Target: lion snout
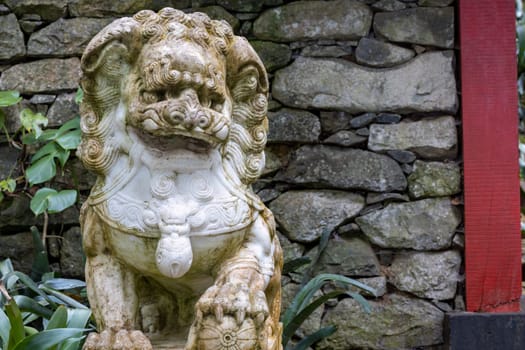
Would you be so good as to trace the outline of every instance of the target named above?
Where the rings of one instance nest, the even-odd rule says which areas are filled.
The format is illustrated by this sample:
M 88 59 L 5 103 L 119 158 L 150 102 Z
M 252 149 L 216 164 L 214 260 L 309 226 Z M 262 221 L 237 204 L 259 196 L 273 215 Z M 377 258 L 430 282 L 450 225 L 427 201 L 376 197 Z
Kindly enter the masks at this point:
M 198 127 L 203 130 L 205 130 L 212 124 L 213 116 L 204 112 L 201 108 L 197 108 L 187 109 L 181 110 L 178 104 L 173 105 L 168 103 L 163 113 L 164 119 L 169 123 L 174 126 L 181 126 L 188 131 L 191 131 Z

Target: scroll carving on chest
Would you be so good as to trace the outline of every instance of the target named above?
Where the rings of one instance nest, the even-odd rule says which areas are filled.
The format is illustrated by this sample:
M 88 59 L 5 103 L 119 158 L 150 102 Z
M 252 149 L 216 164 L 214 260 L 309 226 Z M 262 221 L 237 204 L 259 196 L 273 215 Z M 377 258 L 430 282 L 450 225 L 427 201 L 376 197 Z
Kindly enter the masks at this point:
M 246 349 L 281 350 L 280 299 L 280 281 L 282 255 L 276 234 L 273 216 L 251 189 L 251 183 L 257 179 L 264 167 L 264 150 L 268 125 L 266 116 L 268 79 L 262 63 L 246 39 L 234 35 L 227 22 L 212 20 L 202 13 L 186 14 L 169 7 L 156 13 L 148 10 L 114 21 L 92 39 L 82 57 L 84 101 L 81 107 L 82 140 L 78 153 L 85 166 L 99 176 L 82 210 L 81 221 L 84 247 L 87 259 L 86 272 L 89 298 L 100 332 L 90 334 L 83 349 Z

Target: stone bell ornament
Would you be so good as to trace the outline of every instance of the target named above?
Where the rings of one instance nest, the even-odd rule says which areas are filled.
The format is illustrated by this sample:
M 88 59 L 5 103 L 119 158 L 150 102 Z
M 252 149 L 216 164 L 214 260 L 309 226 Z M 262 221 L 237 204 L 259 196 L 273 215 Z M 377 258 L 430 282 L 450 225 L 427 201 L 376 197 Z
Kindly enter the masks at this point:
M 84 100 L 81 106 L 82 141 L 77 154 L 85 166 L 98 175 L 97 181 L 82 209 L 81 220 L 84 249 L 87 257 L 86 272 L 88 296 L 100 332 L 88 335 L 83 349 L 187 349 L 281 350 L 280 306 L 282 253 L 276 236 L 273 216 L 251 189 L 251 183 L 257 179 L 264 167 L 264 149 L 266 141 L 268 79 L 262 63 L 246 39 L 234 35 L 227 22 L 212 20 L 203 13 L 186 14 L 170 7 L 155 13 L 145 9 L 131 18 L 120 18 L 109 25 L 93 38 L 87 47 L 82 58 Z

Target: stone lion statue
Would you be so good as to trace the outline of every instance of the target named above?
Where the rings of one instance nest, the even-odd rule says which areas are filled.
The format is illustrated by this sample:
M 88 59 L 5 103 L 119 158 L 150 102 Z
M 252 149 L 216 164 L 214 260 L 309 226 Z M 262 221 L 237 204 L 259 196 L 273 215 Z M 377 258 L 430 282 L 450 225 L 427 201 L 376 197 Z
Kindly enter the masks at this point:
M 104 28 L 88 45 L 82 58 L 84 100 L 81 109 L 82 140 L 78 153 L 85 166 L 97 174 L 98 179 L 82 209 L 81 218 L 84 248 L 87 256 L 86 275 L 89 298 L 100 332 L 90 334 L 83 349 L 233 349 L 280 350 L 281 326 L 279 322 L 282 254 L 276 235 L 273 216 L 250 188 L 263 169 L 267 127 L 266 113 L 268 86 L 267 75 L 260 60 L 245 38 L 233 35 L 231 27 L 225 22 L 212 20 L 203 13 L 186 14 L 170 7 L 156 13 L 145 9 L 131 18 L 121 18 Z

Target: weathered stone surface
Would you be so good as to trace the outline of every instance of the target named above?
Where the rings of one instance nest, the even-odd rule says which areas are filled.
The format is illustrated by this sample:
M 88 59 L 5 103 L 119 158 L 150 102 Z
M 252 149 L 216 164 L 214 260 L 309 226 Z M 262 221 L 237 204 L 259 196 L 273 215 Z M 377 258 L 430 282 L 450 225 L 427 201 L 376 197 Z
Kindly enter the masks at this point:
M 322 39 L 353 40 L 368 34 L 372 19 L 372 11 L 364 4 L 351 0 L 336 0 L 328 3 L 324 1 L 303 1 L 293 2 L 283 6 L 271 9 L 263 13 L 254 23 L 254 35 L 260 39 L 285 42 Z
M 320 111 L 320 120 L 323 132 L 329 134 L 334 133 L 338 131 L 348 129 L 351 127 L 350 123 L 352 116 L 345 112 L 339 111 Z
M 363 114 L 353 118 L 350 122 L 350 126 L 357 129 L 360 128 L 365 127 L 374 122 L 377 117 L 378 116 L 374 113 L 365 113 Z
M 271 188 L 273 189 L 263 189 L 257 192 L 257 194 L 261 200 L 265 203 L 267 203 L 277 198 L 281 193 L 279 190 L 275 189 Z
M 438 8 L 424 8 L 422 7 L 392 12 L 384 12 L 375 14 L 373 26 L 375 33 L 395 42 L 404 42 L 423 45 L 427 45 L 445 48 L 454 48 L 454 7 Z
M 341 274 L 347 276 L 378 276 L 380 273 L 380 266 L 376 256 L 369 243 L 357 237 L 345 238 L 330 239 L 319 260 L 315 266 L 314 270 L 317 274 L 322 273 L 326 273 Z
M 364 37 L 359 42 L 355 54 L 357 62 L 363 64 L 373 67 L 391 67 L 406 62 L 415 56 L 415 52 L 409 49 L 388 43 Z
M 401 150 L 390 150 L 386 152 L 390 157 L 391 157 L 400 163 L 411 163 L 415 161 L 416 160 L 416 156 L 413 152 Z
M 0 235 L 0 261 L 10 257 L 13 264 L 14 269 L 26 273 L 30 273 L 34 255 L 32 234 L 29 231 L 12 235 Z
M 227 11 L 221 6 L 208 6 L 206 7 L 202 7 L 193 9 L 193 11 L 206 13 L 211 19 L 218 20 L 224 20 L 228 22 L 232 27 L 235 32 L 239 30 L 240 26 L 240 21 L 234 16 Z
M 443 52 L 430 52 L 418 56 L 409 63 L 398 67 L 387 69 L 374 69 L 360 66 L 342 59 L 320 59 L 299 57 L 289 66 L 276 72 L 273 85 L 272 96 L 287 106 L 306 109 L 310 108 L 343 110 L 351 113 L 392 111 L 401 112 L 417 111 L 421 112 L 444 111 L 455 113 L 457 102 L 455 76 L 452 64 L 453 54 L 449 51 Z
M 56 98 L 56 95 L 41 94 L 37 94 L 33 96 L 32 96 L 29 102 L 33 104 L 50 104 L 54 102 Z
M 71 93 L 67 94 L 62 94 L 57 97 L 55 101 L 51 106 L 47 114 L 49 120 L 48 127 L 55 127 L 59 126 L 63 124 L 67 121 L 79 115 L 79 108 L 75 101 L 75 93 Z
M 53 21 L 61 17 L 65 16 L 67 11 L 67 7 L 69 0 L 4 0 L 7 5 L 16 15 L 21 16 L 24 14 L 38 14 L 43 20 L 48 21 Z
M 84 18 L 79 17 L 70 19 L 60 19 L 54 22 L 37 32 L 32 34 L 28 42 L 27 54 L 30 56 L 61 57 L 75 55 L 81 55 L 84 49 L 94 35 L 98 33 L 101 29 L 111 22 L 112 18 L 106 19 Z
M 287 262 L 299 258 L 303 255 L 305 249 L 304 246 L 298 243 L 292 242 L 285 236 L 278 232 L 278 236 L 283 252 L 283 256 L 284 262 Z
M 40 28 L 44 25 L 44 21 L 34 20 L 19 20 L 19 25 L 23 32 L 28 34 L 32 33 Z
M 86 17 L 97 17 L 125 15 L 132 15 L 141 10 L 146 9 L 159 10 L 164 7 L 171 7 L 180 9 L 189 8 L 191 4 L 191 0 L 144 0 L 126 1 L 104 0 L 93 1 L 91 0 L 70 0 L 69 9 L 70 16 L 77 17 L 81 16 Z
M 439 199 L 427 199 L 405 203 L 391 203 L 384 208 L 356 218 L 357 224 L 372 243 L 383 248 L 406 248 L 418 250 L 435 250 L 449 247 L 456 228 L 462 220 L 459 210 L 453 206 L 448 198 Z
M 397 162 L 386 156 L 366 151 L 354 149 L 342 149 L 338 147 L 323 145 L 318 146 L 303 146 L 294 153 L 286 169 L 278 175 L 278 179 L 299 184 L 334 187 L 344 189 L 359 189 L 379 192 L 400 191 L 406 188 L 406 180 Z
M 365 296 L 370 296 L 381 297 L 387 293 L 387 281 L 386 277 L 382 276 L 375 277 L 356 278 L 356 280 L 376 290 L 375 296 L 370 293 L 355 286 L 348 286 L 347 289 L 353 292 L 357 292 Z
M 17 165 L 18 158 L 22 152 L 14 147 L 10 147 L 7 145 L 0 145 L 0 181 L 4 180 L 10 176 L 13 178 L 19 175 L 15 172 L 13 172 Z
M 28 63 L 24 63 L 16 65 L 4 71 L 0 79 L 0 90 L 17 90 L 23 93 L 29 94 L 38 93 L 50 93 L 59 92 L 67 90 L 76 90 L 78 86 L 81 73 L 80 70 L 80 61 L 77 57 L 67 59 L 45 59 Z
M 391 124 L 398 123 L 402 118 L 399 114 L 391 113 L 381 113 L 377 115 L 376 121 L 377 123 L 382 124 Z
M 286 66 L 291 59 L 292 52 L 288 45 L 280 44 L 275 43 L 267 41 L 260 41 L 256 40 L 254 41 L 250 41 L 250 43 L 256 51 L 259 56 L 262 60 L 265 67 L 268 71 L 273 71 L 279 68 Z
M 345 130 L 341 130 L 322 141 L 327 144 L 333 144 L 345 147 L 350 147 L 361 144 L 366 142 L 367 138 L 362 136 L 360 136 L 351 131 Z
M 401 10 L 406 8 L 406 4 L 400 1 L 394 0 L 381 0 L 371 5 L 373 9 L 381 11 L 396 11 Z
M 265 167 L 263 170 L 262 175 L 266 175 L 274 172 L 280 169 L 283 165 L 279 156 L 267 148 L 265 151 Z
M 0 60 L 8 60 L 19 57 L 24 55 L 26 51 L 25 46 L 24 40 L 24 36 L 20 28 L 15 15 L 13 14 L 9 14 L 4 16 L 0 16 Z
M 396 294 L 391 294 L 378 301 L 370 300 L 369 302 L 371 309 L 370 313 L 365 312 L 358 302 L 353 299 L 343 299 L 334 309 L 328 309 L 321 326 L 335 325 L 339 330 L 330 337 L 320 342 L 316 348 L 326 350 L 371 349 L 391 350 L 410 349 L 442 343 L 442 336 L 444 313 L 430 303 L 419 299 L 415 299 Z
M 268 142 L 296 142 L 309 143 L 318 141 L 321 130 L 321 125 L 317 116 L 307 111 L 284 108 L 276 112 L 268 112 L 269 125 Z
M 346 56 L 352 53 L 350 49 L 350 52 L 346 50 L 340 46 L 329 46 L 311 45 L 313 46 L 308 46 L 304 48 L 301 52 L 301 56 L 316 57 L 339 57 Z
M 62 273 L 65 277 L 84 278 L 84 266 L 83 262 L 82 239 L 80 229 L 80 227 L 74 227 L 64 232 L 60 254 L 60 265 Z
M 405 122 L 393 125 L 373 124 L 370 128 L 370 136 L 368 142 L 368 149 L 375 151 L 402 150 L 411 151 L 423 158 L 430 159 L 441 159 L 445 158 L 452 159 L 456 157 L 457 151 L 457 132 L 454 118 L 450 116 L 446 116 L 433 119 L 424 119 L 420 121 L 412 122 Z
M 312 242 L 318 239 L 325 230 L 331 231 L 344 221 L 356 216 L 364 206 L 364 198 L 359 195 L 342 191 L 322 190 L 316 191 L 310 190 L 302 191 L 288 191 L 280 196 L 270 204 L 270 208 L 274 214 L 277 221 L 280 227 L 290 240 L 305 243 Z
M 260 11 L 263 5 L 263 1 L 257 0 L 217 0 L 218 4 L 229 10 L 240 12 L 256 12 Z
M 449 5 L 453 3 L 455 1 L 453 0 L 418 0 L 418 5 L 423 7 L 427 6 L 432 7 L 444 7 Z
M 389 269 L 389 282 L 400 290 L 408 292 L 423 298 L 441 300 L 453 299 L 455 295 L 457 283 L 460 280 L 459 271 L 461 263 L 461 256 L 459 252 L 454 250 L 440 252 L 403 252 L 396 255 Z
M 384 201 L 399 202 L 408 202 L 410 198 L 406 195 L 401 194 L 397 193 L 377 193 L 369 192 L 367 195 L 366 200 L 366 204 L 370 205 L 371 204 L 379 203 Z
M 414 164 L 413 172 L 411 174 L 408 178 L 409 195 L 413 198 L 434 197 L 447 196 L 459 193 L 461 190 L 461 178 L 460 169 L 458 165 L 454 163 L 428 162 L 425 162 L 417 160 Z

